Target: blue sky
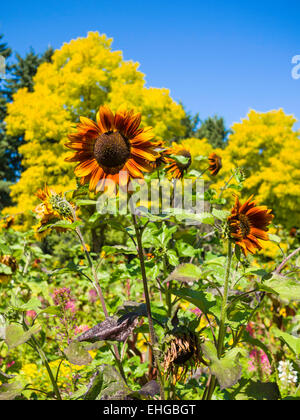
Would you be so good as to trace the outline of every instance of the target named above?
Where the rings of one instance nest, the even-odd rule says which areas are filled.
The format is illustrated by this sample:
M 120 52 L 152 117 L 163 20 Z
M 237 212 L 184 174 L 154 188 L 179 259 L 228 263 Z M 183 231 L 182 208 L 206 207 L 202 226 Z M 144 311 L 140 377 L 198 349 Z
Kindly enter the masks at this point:
M 199 112 L 202 119 L 213 114 L 224 116 L 227 125 L 244 118 L 250 108 L 260 111 L 283 108 L 286 113 L 293 114 L 300 120 L 300 81 L 292 78 L 292 57 L 300 53 L 300 1 L 257 1 L 177 0 L 157 1 L 81 0 L 23 1 L 2 2 L 0 14 L 0 33 L 4 33 L 6 42 L 16 51 L 24 55 L 32 46 L 36 52 L 42 52 L 49 44 L 56 48 L 74 38 L 85 36 L 88 31 L 98 31 L 114 38 L 113 49 L 123 50 L 124 58 L 140 62 L 140 71 L 145 72 L 147 86 L 168 87 L 174 99 L 183 102 L 187 110 L 193 113 Z

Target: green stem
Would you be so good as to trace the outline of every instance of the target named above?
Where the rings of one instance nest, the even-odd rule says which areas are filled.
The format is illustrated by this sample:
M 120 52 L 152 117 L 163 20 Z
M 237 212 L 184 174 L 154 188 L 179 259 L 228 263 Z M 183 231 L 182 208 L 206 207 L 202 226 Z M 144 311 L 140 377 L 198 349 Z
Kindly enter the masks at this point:
M 150 342 L 153 352 L 156 367 L 158 371 L 158 375 L 160 387 L 160 395 L 162 400 L 165 400 L 163 380 L 160 368 L 159 359 L 156 348 L 155 349 L 156 341 L 155 334 L 152 317 L 150 299 L 147 279 L 143 253 L 142 240 L 142 236 L 134 213 L 132 210 L 132 217 L 134 225 L 137 242 L 137 250 L 140 263 L 143 285 L 146 303 L 147 313 L 149 328 Z
M 52 384 L 53 390 L 58 400 L 62 400 L 59 389 L 57 385 L 57 383 L 54 377 L 51 369 L 46 356 L 44 352 L 38 343 L 34 336 L 32 336 L 30 341 L 31 341 L 34 348 L 40 356 L 45 366 L 48 373 L 48 375 Z
M 92 283 L 96 290 L 100 299 L 101 305 L 106 319 L 109 316 L 106 305 L 103 293 L 100 285 L 99 282 L 96 270 L 92 259 L 88 251 L 82 234 L 80 229 L 77 226 L 76 231 L 76 232 L 78 236 L 85 253 L 86 258 L 88 262 L 90 268 L 92 272 L 93 279 Z M 114 356 L 118 366 L 121 374 L 126 383 L 126 379 L 122 364 L 121 365 L 121 360 L 118 348 L 116 344 L 113 344 L 114 351 L 112 352 Z
M 165 290 L 166 303 L 168 316 L 170 318 L 172 315 L 172 302 L 170 290 L 171 288 L 171 279 L 165 286 L 164 290 Z M 165 254 L 163 258 L 164 277 L 164 282 L 166 279 L 168 274 L 167 265 L 167 260 Z
M 225 275 L 224 288 L 222 302 L 220 320 L 219 332 L 217 346 L 217 350 L 218 358 L 220 359 L 223 353 L 224 341 L 226 330 L 226 314 L 229 288 L 230 272 L 232 256 L 232 243 L 230 239 L 228 239 L 227 257 L 227 261 Z M 217 377 L 213 376 L 210 383 L 209 388 L 207 392 L 206 399 L 211 400 L 216 384 L 216 378 Z

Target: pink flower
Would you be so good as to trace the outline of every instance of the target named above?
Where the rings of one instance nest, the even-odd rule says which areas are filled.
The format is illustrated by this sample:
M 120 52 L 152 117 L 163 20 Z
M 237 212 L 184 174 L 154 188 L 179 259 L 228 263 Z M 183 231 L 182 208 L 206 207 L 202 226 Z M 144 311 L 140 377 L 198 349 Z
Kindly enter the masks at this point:
M 34 310 L 30 310 L 26 312 L 26 316 L 29 318 L 33 319 L 35 318 L 37 314 L 36 313 Z
M 69 300 L 71 301 L 66 302 L 65 307 L 65 309 L 67 309 L 71 311 L 72 313 L 76 312 L 76 306 L 74 300 Z
M 70 300 L 71 298 L 70 296 L 71 292 L 69 288 L 61 288 L 59 289 L 55 289 L 52 297 L 55 305 L 60 305 L 64 304 Z
M 90 291 L 89 289 L 89 299 L 91 303 L 95 303 L 96 302 L 98 297 L 97 293 L 95 289 L 91 289 Z
M 76 326 L 74 330 L 75 335 L 81 334 L 82 333 L 88 330 L 89 328 L 89 326 L 85 325 L 79 325 L 81 326 Z
M 202 311 L 198 308 L 193 308 L 195 309 L 191 309 L 189 310 L 197 316 L 200 317 L 202 315 Z
M 6 364 L 6 368 L 8 369 L 14 365 L 15 363 L 15 361 L 12 361 Z
M 259 349 L 253 349 L 250 353 L 250 358 L 248 366 L 249 370 L 250 371 L 254 371 L 261 370 L 261 372 L 267 375 L 271 375 L 271 366 L 269 362 L 268 358 L 266 354 L 263 350 Z

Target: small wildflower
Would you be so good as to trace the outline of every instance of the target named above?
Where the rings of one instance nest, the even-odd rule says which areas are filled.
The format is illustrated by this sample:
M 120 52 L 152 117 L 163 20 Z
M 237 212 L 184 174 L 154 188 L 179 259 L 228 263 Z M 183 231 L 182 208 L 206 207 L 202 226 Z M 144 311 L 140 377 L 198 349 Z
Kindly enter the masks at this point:
M 291 385 L 292 386 L 297 384 L 298 376 L 297 377 L 297 372 L 294 370 L 291 362 L 287 360 L 288 361 L 280 361 L 278 365 L 278 369 L 280 381 L 282 382 L 282 385 L 287 387 Z

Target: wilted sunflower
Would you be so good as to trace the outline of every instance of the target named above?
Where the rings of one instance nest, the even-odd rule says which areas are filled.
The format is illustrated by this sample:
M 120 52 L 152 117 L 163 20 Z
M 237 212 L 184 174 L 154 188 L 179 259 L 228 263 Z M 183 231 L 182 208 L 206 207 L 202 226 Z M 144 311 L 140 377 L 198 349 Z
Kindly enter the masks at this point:
M 265 206 L 257 206 L 255 201 L 251 201 L 253 197 L 253 194 L 242 206 L 237 196 L 236 199 L 235 204 L 231 211 L 231 215 L 228 218 L 228 223 L 231 237 L 235 242 L 235 243 L 241 247 L 245 256 L 246 256 L 248 251 L 253 254 L 258 248 L 258 250 L 262 249 L 262 245 L 259 240 L 269 240 L 268 232 L 268 226 L 274 218 L 273 214 L 270 213 L 273 211 Z
M 222 160 L 220 156 L 219 156 L 214 152 L 210 154 L 208 158 L 209 162 L 209 168 L 208 168 L 212 176 L 216 176 L 222 167 Z
M 197 335 L 184 326 L 176 327 L 166 335 L 164 346 L 165 348 L 163 364 L 164 370 L 167 376 L 171 376 L 174 382 L 178 381 L 186 377 L 188 370 L 195 371 L 196 369 L 202 361 L 200 345 Z
M 41 239 L 50 232 L 50 229 L 46 229 L 47 225 L 56 223 L 60 220 L 66 220 L 72 223 L 74 221 L 73 218 L 72 212 L 68 203 L 63 199 L 62 194 L 58 194 L 52 189 L 45 185 L 44 189 L 39 189 L 36 195 L 42 202 L 33 210 L 36 214 L 39 221 L 38 225 L 34 227 L 36 234 L 36 238 Z M 54 227 L 55 230 L 60 231 L 65 231 L 65 229 L 57 227 Z
M 180 179 L 184 177 L 184 172 L 188 169 L 191 164 L 192 159 L 191 158 L 191 154 L 186 148 L 179 144 L 173 143 L 171 148 L 164 152 L 165 158 L 166 164 L 167 162 L 166 170 L 170 178 L 175 179 Z
M 156 143 L 152 141 L 154 136 L 151 127 L 143 128 L 139 128 L 141 121 L 141 114 L 130 111 L 119 111 L 114 115 L 109 108 L 105 106 L 101 106 L 97 115 L 97 123 L 85 117 L 80 117 L 80 122 L 77 127 L 77 132 L 69 135 L 70 142 L 65 145 L 69 148 L 75 150 L 74 154 L 66 159 L 68 162 L 79 162 L 75 169 L 75 175 L 81 178 L 81 184 L 89 183 L 90 191 L 101 191 L 106 179 L 112 180 L 117 184 L 126 184 L 132 178 L 143 178 L 143 172 L 148 172 L 153 170 L 148 162 L 154 162 L 159 155 L 155 150 Z M 124 179 L 118 176 L 121 170 L 124 174 Z

